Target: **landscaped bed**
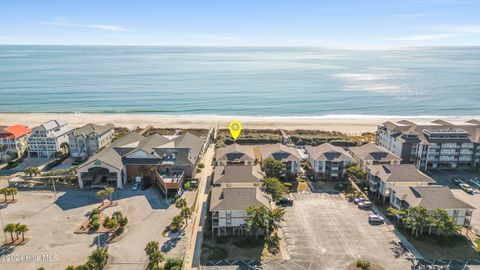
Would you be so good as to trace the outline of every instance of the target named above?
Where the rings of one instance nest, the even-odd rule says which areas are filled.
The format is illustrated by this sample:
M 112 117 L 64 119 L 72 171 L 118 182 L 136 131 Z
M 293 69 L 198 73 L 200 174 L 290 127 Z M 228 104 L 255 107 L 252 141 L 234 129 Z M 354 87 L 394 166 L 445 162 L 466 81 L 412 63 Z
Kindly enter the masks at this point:
M 204 264 L 208 261 L 215 261 L 227 259 L 236 260 L 266 260 L 276 258 L 280 259 L 281 257 L 280 251 L 272 255 L 263 239 L 258 239 L 247 237 L 231 237 L 221 236 L 215 238 L 205 239 L 202 248 L 201 262 Z

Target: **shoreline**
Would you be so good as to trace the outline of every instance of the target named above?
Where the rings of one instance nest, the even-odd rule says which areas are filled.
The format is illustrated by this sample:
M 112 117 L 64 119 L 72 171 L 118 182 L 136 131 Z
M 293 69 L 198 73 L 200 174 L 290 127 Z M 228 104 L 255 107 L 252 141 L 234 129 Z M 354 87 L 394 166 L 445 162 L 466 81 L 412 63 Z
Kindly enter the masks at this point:
M 398 121 L 403 119 L 422 122 L 442 119 L 454 122 L 460 122 L 480 117 L 468 116 L 410 116 L 348 115 L 304 116 L 231 116 L 207 115 L 167 115 L 145 114 L 111 113 L 0 113 L 0 125 L 8 125 L 21 124 L 33 127 L 43 123 L 49 120 L 61 120 L 68 123 L 71 127 L 78 127 L 89 123 L 104 124 L 111 123 L 118 127 L 125 127 L 138 126 L 143 127 L 151 125 L 157 128 L 189 128 L 193 129 L 198 128 L 209 128 L 217 125 L 221 128 L 227 128 L 229 123 L 234 120 L 239 120 L 242 124 L 244 129 L 277 129 L 281 128 L 286 130 L 301 129 L 329 131 L 336 131 L 348 134 L 359 134 L 363 132 L 375 132 L 378 125 L 386 121 Z

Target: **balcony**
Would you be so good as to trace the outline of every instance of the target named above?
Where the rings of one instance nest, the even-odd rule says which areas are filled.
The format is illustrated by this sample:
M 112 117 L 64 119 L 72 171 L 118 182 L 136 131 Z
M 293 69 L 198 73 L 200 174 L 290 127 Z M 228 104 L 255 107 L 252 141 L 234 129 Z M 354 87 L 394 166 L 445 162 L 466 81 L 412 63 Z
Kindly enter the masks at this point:
M 180 188 L 183 182 L 184 178 L 184 171 L 182 170 L 171 170 L 169 171 L 164 171 L 156 172 L 156 179 L 160 185 L 161 185 L 164 190 L 176 190 Z

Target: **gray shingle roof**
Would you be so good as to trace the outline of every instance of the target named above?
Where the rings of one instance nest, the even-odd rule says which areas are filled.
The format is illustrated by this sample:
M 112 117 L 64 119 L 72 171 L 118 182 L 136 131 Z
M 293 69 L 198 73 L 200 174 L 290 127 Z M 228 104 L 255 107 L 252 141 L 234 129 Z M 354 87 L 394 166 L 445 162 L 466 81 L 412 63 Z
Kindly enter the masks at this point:
M 435 185 L 435 186 L 402 187 L 393 187 L 397 197 L 400 199 L 405 201 L 412 207 L 418 206 L 423 207 L 429 210 L 440 209 L 476 209 L 470 205 L 455 197 L 448 187 Z
M 383 147 L 376 145 L 372 143 L 368 143 L 361 146 L 351 147 L 349 149 L 353 154 L 354 155 L 362 160 L 386 161 L 390 161 L 394 160 L 399 161 L 402 159 L 389 151 Z
M 217 166 L 214 171 L 213 182 L 215 184 L 221 184 L 244 183 L 259 184 L 264 177 L 264 175 L 261 171 L 260 166 Z
M 431 178 L 427 175 L 417 169 L 414 164 L 407 164 L 393 165 L 385 164 L 383 165 L 371 165 L 367 166 L 369 173 L 378 177 L 385 182 L 412 182 L 435 183 L 436 181 Z
M 108 147 L 92 157 L 80 167 L 88 164 L 95 160 L 99 160 L 117 168 L 121 168 L 123 163 L 128 164 L 146 164 L 153 165 L 161 163 L 165 152 L 169 149 L 176 149 L 176 155 L 175 164 L 193 164 L 196 160 L 203 145 L 203 139 L 188 133 L 172 138 L 170 138 L 156 134 L 146 137 L 136 133 L 130 133 L 114 142 Z M 128 154 L 140 150 L 141 150 L 150 154 L 154 152 L 153 158 L 125 158 L 122 162 L 122 158 Z
M 262 159 L 271 158 L 282 161 L 299 161 L 302 159 L 300 155 L 295 148 L 286 146 L 282 144 L 279 143 L 257 147 L 256 148 Z
M 330 143 L 324 143 L 318 146 L 306 146 L 305 148 L 309 155 L 316 160 L 325 161 L 331 161 L 335 162 L 344 161 L 353 161 L 353 158 L 343 148 L 329 144 Z
M 214 187 L 211 192 L 210 211 L 235 210 L 245 210 L 250 207 L 265 206 L 268 208 L 270 208 L 271 197 L 263 192 L 257 187 L 229 187 L 225 188 L 219 187 Z
M 219 148 L 216 151 L 216 160 L 225 160 L 233 162 L 246 161 L 254 161 L 255 159 L 255 155 L 253 150 L 253 146 L 249 145 L 241 145 L 234 143 L 234 144 Z
M 113 124 L 101 125 L 90 123 L 76 129 L 75 130 L 75 134 L 80 135 L 88 136 L 90 134 L 95 132 L 96 133 L 99 135 L 103 135 L 105 133 L 109 131 L 114 128 Z
M 120 169 L 123 167 L 122 160 L 122 156 L 114 149 L 117 147 L 134 143 L 144 139 L 144 137 L 137 133 L 129 133 L 110 144 L 108 147 L 96 154 L 90 158 L 84 163 L 79 166 L 79 168 L 87 165 L 97 160 L 101 161 L 114 167 Z

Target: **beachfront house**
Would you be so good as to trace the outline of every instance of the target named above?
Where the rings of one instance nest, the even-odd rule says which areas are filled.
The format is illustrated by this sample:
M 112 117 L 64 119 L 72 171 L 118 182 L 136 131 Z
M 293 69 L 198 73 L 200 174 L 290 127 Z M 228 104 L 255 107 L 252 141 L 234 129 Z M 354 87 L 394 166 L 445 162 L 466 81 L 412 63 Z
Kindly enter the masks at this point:
M 224 147 L 217 148 L 215 156 L 215 166 L 240 165 L 255 165 L 255 156 L 252 145 L 240 145 L 235 143 Z
M 205 140 L 189 133 L 173 136 L 164 136 L 157 134 L 146 137 L 136 133 L 130 133 L 115 141 L 103 150 L 89 159 L 78 167 L 78 179 L 80 188 L 112 185 L 122 189 L 129 182 L 140 182 L 144 185 L 154 184 L 165 194 L 172 197 L 182 186 L 184 179 L 192 177 L 201 154 Z
M 114 128 L 112 124 L 102 125 L 88 124 L 74 130 L 69 134 L 69 138 L 70 152 L 72 158 L 82 161 L 86 159 L 90 156 L 96 153 L 101 149 L 105 147 L 110 143 L 114 136 Z
M 361 146 L 349 147 L 350 154 L 359 165 L 362 169 L 366 170 L 367 166 L 372 165 L 379 165 L 386 164 L 395 165 L 401 163 L 401 158 L 394 154 L 389 151 L 383 147 L 376 145 L 372 143 L 367 143 Z
M 354 160 L 351 156 L 346 150 L 341 147 L 335 146 L 328 143 L 324 143 L 318 146 L 307 146 L 305 147 L 308 157 L 308 162 L 314 173 L 314 178 L 321 178 L 340 179 L 344 177 L 346 172 L 346 167 L 350 164 L 354 162 Z
M 432 185 L 430 186 L 393 186 L 390 199 L 391 206 L 397 209 L 404 210 L 413 207 L 423 207 L 432 213 L 436 209 L 446 210 L 449 216 L 454 220 L 456 225 L 468 227 L 470 224 L 474 207 L 455 197 L 454 195 L 448 187 L 436 185 Z
M 286 175 L 297 175 L 300 171 L 301 162 L 302 158 L 298 152 L 296 148 L 283 145 L 284 144 L 276 143 L 278 144 L 273 144 L 255 147 L 254 149 L 258 154 L 260 162 L 264 161 L 265 159 L 270 158 L 281 161 L 285 164 L 286 168 Z
M 426 186 L 435 183 L 435 181 L 427 175 L 420 171 L 412 164 L 400 164 L 398 165 L 385 164 L 381 165 L 367 165 L 367 179 L 369 186 L 369 192 L 374 196 L 376 196 L 385 200 L 390 197 L 392 189 L 401 186 L 405 187 L 414 186 Z
M 5 151 L 2 153 L 0 153 L 0 160 L 9 160 L 17 158 L 22 156 L 26 152 L 27 148 L 27 138 L 31 131 L 31 129 L 25 126 L 17 124 L 12 126 L 4 127 L 0 127 L 0 145 L 3 145 L 5 147 Z
M 273 206 L 272 200 L 270 196 L 263 192 L 257 187 L 222 187 L 218 186 L 212 188 L 210 196 L 210 211 L 212 219 L 212 231 L 213 235 L 244 235 L 248 234 L 246 226 L 246 219 L 248 218 L 247 209 L 251 207 L 265 206 L 270 210 Z
M 437 169 L 480 168 L 480 120 L 470 120 L 462 123 L 454 124 L 441 120 L 437 120 L 430 122 L 415 122 L 403 120 L 396 122 L 392 122 L 388 121 L 379 126 L 377 132 L 377 143 L 401 157 L 403 162 L 414 164 L 421 170 Z
M 64 122 L 57 120 L 51 120 L 32 129 L 31 133 L 27 140 L 28 148 L 28 157 L 45 158 L 54 158 L 58 152 L 66 151 L 65 146 L 68 147 L 68 135 L 72 132 L 72 128 L 71 128 Z

